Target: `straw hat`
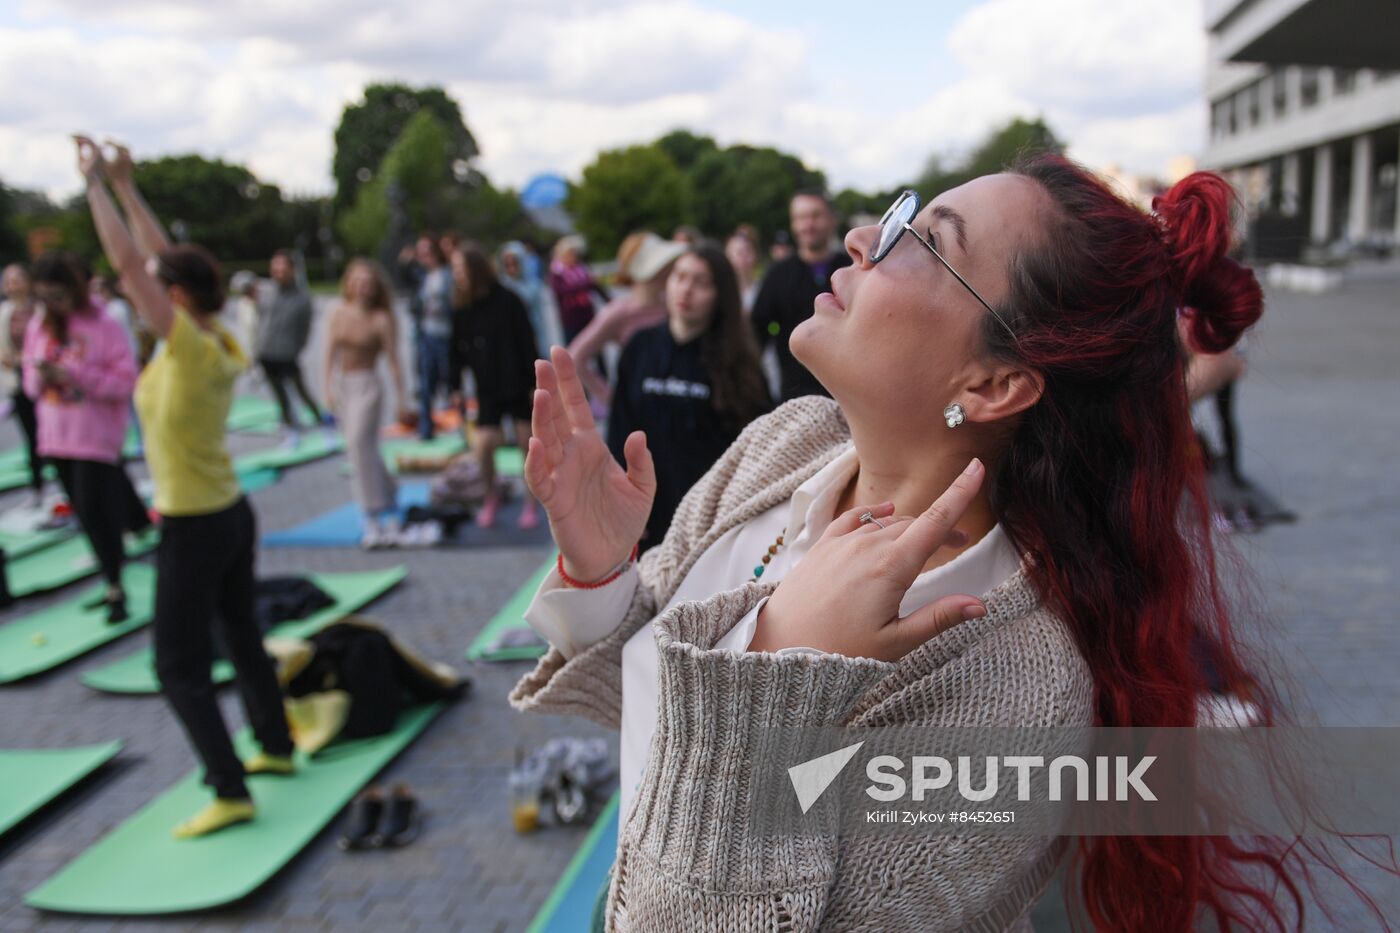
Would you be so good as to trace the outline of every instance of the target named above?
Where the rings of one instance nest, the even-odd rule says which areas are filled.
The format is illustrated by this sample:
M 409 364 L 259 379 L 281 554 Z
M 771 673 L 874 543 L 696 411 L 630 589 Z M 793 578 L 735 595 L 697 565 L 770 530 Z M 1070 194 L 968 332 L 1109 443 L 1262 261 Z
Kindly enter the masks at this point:
M 619 282 L 639 283 L 649 282 L 665 270 L 689 248 L 687 244 L 666 240 L 653 233 L 649 232 L 642 234 L 630 257 L 622 258 L 619 270 Z

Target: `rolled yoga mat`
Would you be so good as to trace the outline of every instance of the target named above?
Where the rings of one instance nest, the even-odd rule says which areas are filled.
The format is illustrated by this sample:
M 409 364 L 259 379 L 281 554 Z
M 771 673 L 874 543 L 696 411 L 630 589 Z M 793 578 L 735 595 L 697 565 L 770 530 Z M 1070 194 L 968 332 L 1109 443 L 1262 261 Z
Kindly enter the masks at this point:
M 99 564 L 85 536 L 77 535 L 32 553 L 7 562 L 5 569 L 10 593 L 16 598 L 60 588 L 99 571 Z M 154 549 L 159 539 L 159 532 L 152 529 L 140 535 L 127 537 L 126 555 L 129 559 L 141 556 Z
M 293 777 L 250 776 L 248 786 L 258 808 L 256 819 L 197 839 L 175 840 L 172 829 L 208 803 L 211 798 L 197 769 L 87 850 L 25 898 L 30 907 L 80 914 L 155 915 L 209 910 L 244 898 L 270 879 L 321 832 L 343 807 L 421 732 L 443 708 L 442 702 L 413 708 L 401 715 L 394 731 L 384 736 L 330 746 L 312 759 L 297 754 L 298 771 Z M 242 758 L 256 749 L 246 729 L 234 741 Z
M 408 569 L 402 565 L 382 570 L 351 573 L 309 574 L 310 579 L 337 602 L 332 606 L 326 607 L 302 619 L 292 620 L 274 627 L 268 634 L 281 637 L 302 638 L 339 619 L 362 608 L 391 589 L 406 577 Z M 130 694 L 155 694 L 161 690 L 154 670 L 154 650 L 148 647 L 89 672 L 81 678 L 85 685 L 107 693 Z M 214 663 L 212 674 L 216 685 L 233 680 L 233 666 L 224 659 Z
M 0 837 L 46 805 L 56 799 L 113 758 L 122 748 L 122 742 L 114 741 L 105 744 L 64 749 L 0 750 Z
M 11 683 L 52 669 L 148 624 L 153 616 L 155 571 L 146 563 L 130 563 L 123 568 L 123 581 L 126 592 L 129 618 L 122 623 L 110 624 L 106 621 L 107 609 L 101 602 L 106 590 L 105 582 L 88 588 L 72 598 L 49 606 L 25 616 L 0 624 L 0 684 Z

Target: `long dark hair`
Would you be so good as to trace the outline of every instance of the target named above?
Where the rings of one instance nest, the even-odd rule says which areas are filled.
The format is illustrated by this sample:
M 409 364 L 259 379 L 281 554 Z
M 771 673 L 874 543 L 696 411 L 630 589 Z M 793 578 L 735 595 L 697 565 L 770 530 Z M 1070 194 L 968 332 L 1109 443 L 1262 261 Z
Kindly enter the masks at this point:
M 1044 395 L 1019 421 L 989 493 L 1004 530 L 1028 556 L 1026 573 L 1046 603 L 1065 619 L 1092 673 L 1097 726 L 1186 727 L 1196 726 L 1198 698 L 1209 688 L 1196 647 L 1206 642 L 1221 677 L 1233 690 L 1251 684 L 1217 571 L 1201 456 L 1192 430 L 1176 321 L 1179 308 L 1189 308 L 1191 343 L 1204 352 L 1228 349 L 1263 313 L 1262 293 L 1253 273 L 1228 257 L 1233 193 L 1220 176 L 1195 172 L 1156 200 L 1152 216 L 1125 202 L 1090 172 L 1059 156 L 1041 156 L 1015 170 L 1041 187 L 1049 202 L 1040 236 L 1012 264 L 1010 294 L 1002 309 L 1014 339 L 988 315 L 982 337 L 988 352 L 1043 375 Z M 1286 928 L 1289 912 L 1301 928 L 1309 846 L 1296 840 L 1128 836 L 1081 838 L 1074 856 L 1083 903 L 1095 928 L 1109 930 L 1188 930 L 1207 914 L 1222 928 Z M 1276 715 L 1272 698 L 1256 688 L 1250 696 L 1270 723 Z
M 460 309 L 469 307 L 473 303 L 485 297 L 498 282 L 498 277 L 490 257 L 478 243 L 468 241 L 459 245 L 456 251 L 465 266 L 468 281 L 464 285 L 454 274 L 453 279 L 453 305 Z
M 756 343 L 743 314 L 742 301 L 736 273 L 721 249 L 708 242 L 688 250 L 684 255 L 694 255 L 706 264 L 715 287 L 715 304 L 709 325 L 700 338 L 701 357 L 711 380 L 711 403 L 726 425 L 737 434 L 751 421 L 768 411 L 772 406 Z
M 65 251 L 50 251 L 40 256 L 34 265 L 31 280 L 33 284 L 42 284 L 60 287 L 68 294 L 72 314 L 82 314 L 93 310 L 88 290 L 88 274 L 82 262 L 72 253 Z M 59 344 L 66 343 L 68 334 L 68 315 L 50 312 L 47 308 L 42 320 L 42 325 L 53 341 Z

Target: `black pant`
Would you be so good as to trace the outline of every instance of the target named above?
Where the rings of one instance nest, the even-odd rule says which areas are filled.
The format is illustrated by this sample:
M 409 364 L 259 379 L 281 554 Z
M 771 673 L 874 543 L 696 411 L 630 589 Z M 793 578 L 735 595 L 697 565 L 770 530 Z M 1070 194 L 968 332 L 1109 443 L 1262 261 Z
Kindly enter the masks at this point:
M 12 404 L 15 415 L 19 422 L 25 439 L 31 476 L 30 487 L 37 491 L 41 489 L 43 484 L 42 473 L 43 465 L 37 449 L 37 421 L 34 403 L 21 388 L 15 391 L 12 398 Z
M 119 586 L 124 558 L 123 533 L 127 531 L 142 531 L 150 525 L 146 507 L 137 494 L 123 467 L 119 464 L 60 458 L 50 458 L 79 523 L 98 560 L 104 577 L 110 585 Z
M 243 766 L 235 752 L 218 705 L 211 670 L 214 656 L 213 629 L 217 618 L 228 657 L 235 669 L 238 687 L 254 735 L 266 754 L 290 755 L 293 748 L 274 666 L 264 649 L 254 612 L 256 521 L 246 498 L 222 511 L 208 515 L 164 518 L 158 554 L 154 630 L 156 669 L 164 693 L 205 766 L 205 782 L 220 798 L 247 798 Z
M 298 423 L 285 384 L 289 381 L 305 405 L 311 412 L 315 421 L 319 423 L 321 419 L 320 411 L 304 383 L 299 363 L 295 360 L 281 361 L 262 359 L 259 362 L 270 385 L 280 408 L 284 424 L 290 428 L 296 428 Z

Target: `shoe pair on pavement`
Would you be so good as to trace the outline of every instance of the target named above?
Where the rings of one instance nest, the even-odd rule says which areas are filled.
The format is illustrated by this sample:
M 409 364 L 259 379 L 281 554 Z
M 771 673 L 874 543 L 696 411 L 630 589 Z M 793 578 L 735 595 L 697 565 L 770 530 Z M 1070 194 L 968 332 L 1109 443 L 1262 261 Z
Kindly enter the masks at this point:
M 398 848 L 410 843 L 418 836 L 422 822 L 421 813 L 417 800 L 407 786 L 401 783 L 394 786 L 387 799 L 377 787 L 372 787 L 363 792 L 352 802 L 346 824 L 338 841 L 338 847 L 345 851 L 360 851 L 373 848 Z

